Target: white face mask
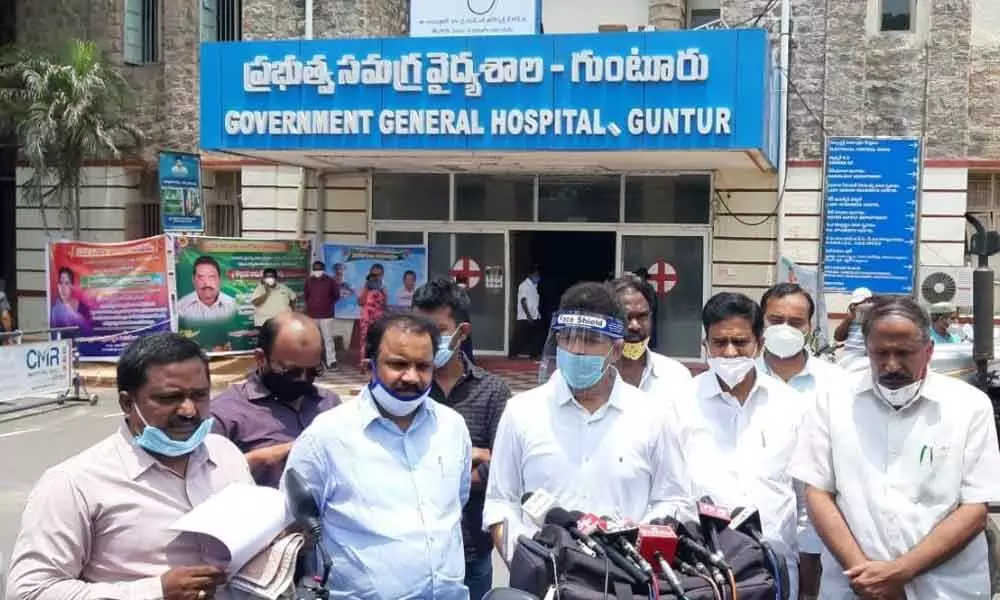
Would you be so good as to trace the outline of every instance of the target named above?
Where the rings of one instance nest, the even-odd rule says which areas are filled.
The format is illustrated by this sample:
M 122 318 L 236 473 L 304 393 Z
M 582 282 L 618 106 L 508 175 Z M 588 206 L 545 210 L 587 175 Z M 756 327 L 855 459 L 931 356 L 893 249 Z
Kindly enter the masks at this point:
M 805 345 L 805 335 L 802 331 L 784 323 L 770 326 L 764 331 L 764 347 L 771 354 L 780 359 L 786 359 L 797 355 L 802 352 Z
M 276 280 L 274 278 L 268 277 L 263 279 L 263 283 L 267 286 L 273 286 L 276 284 Z
M 750 372 L 755 367 L 755 362 L 753 358 L 740 356 L 740 357 L 710 357 L 707 362 L 710 369 L 713 372 L 730 388 L 734 387 L 744 380 Z
M 323 276 L 324 275 L 324 271 L 320 270 L 313 270 L 311 274 L 313 278 L 319 278 Z
M 398 417 L 407 417 L 421 407 L 429 396 L 430 392 L 430 386 L 421 394 L 415 397 L 404 398 L 397 395 L 384 385 L 375 374 L 372 381 L 368 386 L 371 394 L 376 403 L 389 414 Z
M 901 408 L 918 396 L 923 384 L 923 379 L 921 379 L 897 389 L 891 389 L 883 385 L 876 381 L 874 382 L 876 393 L 891 405 L 896 408 Z

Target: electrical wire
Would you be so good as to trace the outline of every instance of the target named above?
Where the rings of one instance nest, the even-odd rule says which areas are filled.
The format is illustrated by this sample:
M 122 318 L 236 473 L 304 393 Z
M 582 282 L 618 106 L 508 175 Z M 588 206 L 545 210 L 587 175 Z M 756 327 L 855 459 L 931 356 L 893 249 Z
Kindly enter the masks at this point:
M 782 576 L 781 578 L 780 564 L 773 550 L 765 543 L 762 548 L 769 563 L 771 563 L 773 573 L 775 578 L 776 600 L 783 600 L 783 591 L 781 583 Z
M 707 582 L 710 586 L 713 591 L 714 596 L 716 600 L 723 600 L 722 595 L 718 587 L 715 583 L 710 577 L 699 572 L 693 572 L 692 575 L 697 577 Z
M 727 569 L 727 573 L 731 590 L 731 596 L 732 600 L 738 600 L 737 586 L 734 573 L 732 568 Z
M 604 577 L 604 600 L 609 600 L 610 573 L 610 560 L 605 552 L 604 555 L 605 570 Z

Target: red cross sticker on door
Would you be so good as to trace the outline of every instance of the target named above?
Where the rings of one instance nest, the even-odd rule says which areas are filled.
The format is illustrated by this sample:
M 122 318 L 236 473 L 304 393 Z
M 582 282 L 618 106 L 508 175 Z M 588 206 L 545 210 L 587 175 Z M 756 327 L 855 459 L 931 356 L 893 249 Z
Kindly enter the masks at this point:
M 449 274 L 454 278 L 464 277 L 468 282 L 468 288 L 474 288 L 480 281 L 483 274 L 479 265 L 471 257 L 460 257 L 454 264 Z
M 671 291 L 676 285 L 678 281 L 677 273 L 672 264 L 662 260 L 658 260 L 649 267 L 647 275 L 647 281 L 655 288 L 657 295 L 664 295 Z

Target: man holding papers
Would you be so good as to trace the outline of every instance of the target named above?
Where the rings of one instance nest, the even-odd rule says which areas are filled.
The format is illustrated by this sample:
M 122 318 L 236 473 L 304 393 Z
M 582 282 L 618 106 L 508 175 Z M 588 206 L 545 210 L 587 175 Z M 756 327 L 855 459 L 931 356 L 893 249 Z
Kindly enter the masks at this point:
M 329 585 L 333 599 L 380 600 L 407 598 L 434 598 L 438 600 L 467 600 L 470 595 L 463 581 L 465 563 L 461 524 L 462 508 L 469 498 L 471 475 L 471 439 L 463 418 L 452 409 L 429 398 L 434 371 L 434 355 L 440 341 L 439 329 L 427 319 L 406 312 L 387 316 L 373 323 L 364 341 L 364 357 L 372 378 L 358 397 L 318 416 L 293 445 L 285 472 L 295 471 L 311 491 L 323 517 L 322 543 L 334 563 Z
M 208 407 L 210 392 L 208 361 L 196 343 L 177 334 L 164 332 L 138 338 L 121 354 L 117 368 L 117 382 L 124 421 L 116 433 L 46 472 L 28 498 L 10 566 L 7 596 L 18 600 L 50 600 L 115 598 L 145 600 L 203 600 L 216 597 L 217 589 L 226 591 L 218 597 L 229 597 L 223 570 L 207 564 L 204 548 L 195 535 L 173 531 L 169 528 L 184 514 L 233 482 L 253 483 L 245 457 L 230 441 L 212 433 Z

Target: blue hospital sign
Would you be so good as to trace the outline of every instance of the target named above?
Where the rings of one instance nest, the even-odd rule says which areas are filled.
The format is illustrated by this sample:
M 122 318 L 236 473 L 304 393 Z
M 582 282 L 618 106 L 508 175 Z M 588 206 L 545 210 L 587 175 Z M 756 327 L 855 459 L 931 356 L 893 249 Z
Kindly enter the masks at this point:
M 452 38 L 406 38 L 218 43 L 202 44 L 201 75 L 201 146 L 207 150 L 425 149 L 430 150 L 767 150 L 771 97 L 768 39 L 764 30 L 730 30 Z

